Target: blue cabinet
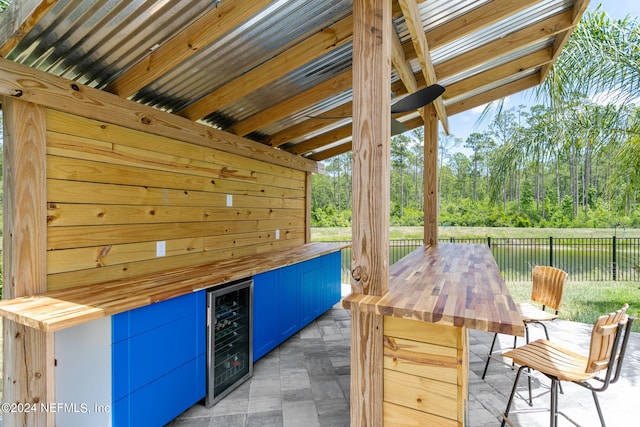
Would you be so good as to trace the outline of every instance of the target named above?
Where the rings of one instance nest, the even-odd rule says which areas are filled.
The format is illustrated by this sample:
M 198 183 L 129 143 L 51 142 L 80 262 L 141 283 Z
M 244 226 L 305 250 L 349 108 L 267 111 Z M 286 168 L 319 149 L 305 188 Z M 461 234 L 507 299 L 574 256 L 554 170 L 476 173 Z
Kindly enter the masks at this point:
M 253 305 L 253 357 L 254 361 L 260 358 L 269 351 L 277 346 L 279 342 L 278 325 L 278 312 L 273 308 L 279 306 L 278 291 L 279 274 L 278 270 L 274 270 L 254 276 Z
M 340 291 L 341 285 L 340 274 L 341 264 L 340 251 L 254 276 L 253 359 L 256 361 L 330 308 L 340 300 L 341 295 Z
M 113 426 L 164 425 L 205 396 L 206 368 L 206 314 L 205 291 L 201 291 L 112 316 L 112 364 Z

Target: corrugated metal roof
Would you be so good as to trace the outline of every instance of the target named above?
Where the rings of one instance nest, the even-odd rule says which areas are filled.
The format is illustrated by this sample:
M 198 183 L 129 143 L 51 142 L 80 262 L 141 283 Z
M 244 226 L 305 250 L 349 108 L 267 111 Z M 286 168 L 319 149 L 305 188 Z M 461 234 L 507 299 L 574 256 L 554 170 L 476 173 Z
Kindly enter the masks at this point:
M 58 0 L 8 54 L 7 58 L 47 72 L 102 89 L 140 62 L 153 50 L 163 45 L 213 8 L 239 0 L 130 0 Z M 167 111 L 176 112 L 285 52 L 293 46 L 353 13 L 351 0 L 274 0 L 263 9 L 214 40 L 134 92 L 130 99 Z M 347 42 L 293 71 L 284 72 L 245 96 L 232 100 L 206 116 L 200 121 L 221 129 L 231 129 L 233 125 L 306 91 L 350 69 L 352 44 Z M 434 65 L 453 64 L 458 56 L 575 7 L 576 0 L 542 0 L 533 6 L 477 29 L 469 22 L 473 31 L 430 52 Z M 287 115 L 261 124 L 248 137 L 265 142 L 273 135 L 350 101 L 351 90 L 341 90 Z M 429 32 L 480 8 L 495 6 L 490 0 L 429 0 L 417 4 L 424 31 Z M 456 69 L 448 76 L 440 76 L 440 83 L 446 86 L 502 65 L 518 61 L 530 53 L 553 46 L 557 36 L 540 37 L 509 52 L 486 57 L 466 69 Z M 521 72 L 448 99 L 444 93 L 447 106 L 522 77 Z M 337 128 L 338 124 L 327 122 L 327 128 L 295 136 L 283 148 L 291 147 Z M 404 17 L 400 14 L 393 21 L 394 28 L 405 45 L 412 44 Z M 409 62 L 418 79 L 422 78 L 418 61 L 414 59 Z M 540 73 L 540 67 L 534 67 L 529 73 Z M 398 80 L 398 73 L 392 72 L 392 81 Z

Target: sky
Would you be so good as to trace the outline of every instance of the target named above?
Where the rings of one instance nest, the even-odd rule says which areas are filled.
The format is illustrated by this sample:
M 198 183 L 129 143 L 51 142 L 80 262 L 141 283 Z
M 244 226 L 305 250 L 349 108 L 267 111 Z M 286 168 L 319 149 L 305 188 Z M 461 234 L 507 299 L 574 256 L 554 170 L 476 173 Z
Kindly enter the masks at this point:
M 465 112 L 449 117 L 449 129 L 452 136 L 459 138 L 464 142 L 470 133 L 486 131 L 486 124 L 478 124 L 478 119 L 485 106 L 480 106 Z M 591 11 L 596 9 L 598 5 L 602 4 L 602 10 L 609 14 L 612 19 L 621 19 L 628 15 L 634 18 L 640 18 L 640 0 L 591 0 L 587 10 Z M 507 98 L 505 102 L 505 108 L 515 107 L 519 105 L 523 105 L 527 106 L 535 104 L 533 97 L 528 90 Z M 455 147 L 462 152 L 466 150 L 462 147 Z

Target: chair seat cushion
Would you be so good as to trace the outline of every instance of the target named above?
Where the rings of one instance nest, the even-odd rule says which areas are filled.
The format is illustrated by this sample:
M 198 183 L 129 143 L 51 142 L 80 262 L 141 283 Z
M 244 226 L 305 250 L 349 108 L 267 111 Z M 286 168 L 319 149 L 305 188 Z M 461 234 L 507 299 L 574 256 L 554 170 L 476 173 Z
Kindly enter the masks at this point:
M 556 314 L 542 310 L 529 303 L 517 303 L 516 307 L 522 317 L 524 322 L 545 321 L 556 319 L 558 317 Z
M 584 356 L 569 350 L 559 345 L 543 339 L 540 339 L 515 349 L 504 352 L 502 356 L 510 358 L 517 364 L 521 366 L 526 366 L 545 374 L 556 378 L 563 381 L 576 381 L 581 382 L 592 378 L 595 374 L 586 372 L 588 358 Z

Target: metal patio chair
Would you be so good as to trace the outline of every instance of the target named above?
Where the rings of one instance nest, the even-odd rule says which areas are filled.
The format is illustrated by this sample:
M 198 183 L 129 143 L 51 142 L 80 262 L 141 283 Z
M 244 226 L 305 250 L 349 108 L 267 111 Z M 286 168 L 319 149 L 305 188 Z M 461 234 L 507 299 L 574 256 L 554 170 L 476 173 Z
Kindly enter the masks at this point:
M 520 375 L 525 368 L 540 372 L 551 380 L 550 419 L 550 427 L 556 427 L 558 414 L 562 415 L 573 423 L 578 425 L 566 415 L 558 411 L 558 387 L 561 381 L 569 381 L 591 390 L 602 426 L 605 427 L 605 423 L 597 395 L 598 392 L 604 392 L 610 384 L 614 383 L 619 379 L 625 352 L 634 318 L 627 316 L 628 304 L 625 304 L 621 309 L 607 315 L 600 316 L 593 326 L 588 357 L 574 352 L 547 340 L 541 339 L 506 352 L 502 355 L 512 359 L 519 367 L 506 408 L 503 414 L 502 426 L 515 424 L 508 418 Z M 604 372 L 604 377 L 598 377 Z

